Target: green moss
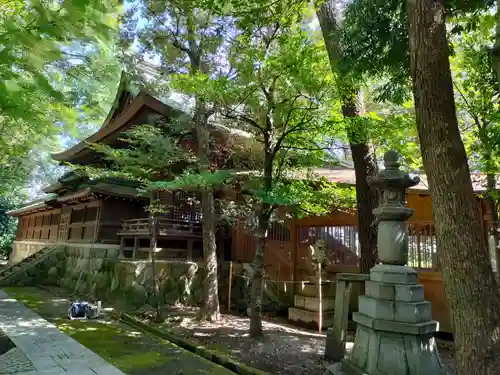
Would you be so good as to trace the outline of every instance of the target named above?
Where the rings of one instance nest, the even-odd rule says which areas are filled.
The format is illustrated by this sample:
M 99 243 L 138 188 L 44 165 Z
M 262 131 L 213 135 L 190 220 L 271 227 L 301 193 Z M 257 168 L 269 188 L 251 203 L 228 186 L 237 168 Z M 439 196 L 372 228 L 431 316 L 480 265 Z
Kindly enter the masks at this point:
M 21 287 L 9 287 L 4 289 L 8 294 L 53 323 L 61 330 L 124 372 L 139 375 L 149 373 L 150 369 L 159 368 L 166 374 L 173 373 L 183 373 L 197 375 L 230 375 L 232 372 L 211 362 L 203 360 L 199 357 L 178 347 L 167 341 L 155 338 L 124 324 L 120 324 L 114 321 L 68 320 L 65 315 L 66 304 L 60 305 L 60 299 L 47 292 L 33 287 L 29 288 Z
M 34 296 L 28 293 L 23 293 L 22 288 L 18 287 L 4 287 L 3 290 L 12 297 L 22 303 L 29 308 L 33 310 L 38 311 L 44 302 L 40 300 L 37 296 Z

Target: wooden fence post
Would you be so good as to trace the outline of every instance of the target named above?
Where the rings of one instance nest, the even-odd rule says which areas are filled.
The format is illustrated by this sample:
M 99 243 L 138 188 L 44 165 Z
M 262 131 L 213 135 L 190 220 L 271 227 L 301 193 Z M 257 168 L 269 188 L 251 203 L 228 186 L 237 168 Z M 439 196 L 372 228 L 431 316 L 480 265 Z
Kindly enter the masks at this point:
M 367 280 L 369 280 L 369 275 L 365 274 L 338 273 L 337 276 L 335 301 L 334 322 L 333 327 L 327 330 L 327 336 L 325 352 L 326 359 L 337 362 L 344 358 L 347 332 L 349 308 L 352 288 L 352 283 L 363 283 Z
M 229 268 L 229 278 L 228 297 L 228 312 L 232 311 L 231 310 L 231 300 L 232 282 L 233 266 L 232 261 L 230 261 Z
M 322 279 L 321 274 L 322 270 L 321 263 L 318 263 L 318 306 L 319 304 L 318 313 L 318 332 L 320 333 L 322 332 L 323 318 L 322 294 Z

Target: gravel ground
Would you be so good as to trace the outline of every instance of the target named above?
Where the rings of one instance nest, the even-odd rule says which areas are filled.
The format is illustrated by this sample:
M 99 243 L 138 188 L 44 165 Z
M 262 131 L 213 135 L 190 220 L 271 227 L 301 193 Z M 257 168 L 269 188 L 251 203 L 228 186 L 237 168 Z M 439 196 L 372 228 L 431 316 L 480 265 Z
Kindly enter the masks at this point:
M 198 322 L 196 318 L 196 308 L 169 308 L 167 314 L 168 318 L 160 327 L 164 329 L 189 339 L 216 351 L 228 354 L 234 358 L 251 366 L 276 375 L 331 374 L 328 368 L 332 368 L 332 364 L 323 360 L 326 336 L 312 331 L 291 326 L 282 320 L 272 318 L 263 322 L 265 333 L 264 339 L 258 340 L 251 339 L 248 334 L 249 324 L 249 318 L 223 314 L 221 321 L 216 323 Z M 451 374 L 453 374 L 454 363 L 451 343 L 437 340 L 442 361 Z M 347 350 L 351 349 L 354 336 L 352 331 L 348 335 Z M 343 375 L 343 372 L 334 366 L 334 375 Z M 143 309 L 137 314 L 147 319 L 147 315 Z

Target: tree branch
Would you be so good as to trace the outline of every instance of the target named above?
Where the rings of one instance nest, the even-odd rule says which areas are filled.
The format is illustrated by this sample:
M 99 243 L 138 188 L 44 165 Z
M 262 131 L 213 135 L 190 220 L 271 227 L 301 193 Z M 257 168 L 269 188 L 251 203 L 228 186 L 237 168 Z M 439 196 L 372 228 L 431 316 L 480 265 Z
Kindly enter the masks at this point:
M 457 82 L 453 81 L 453 85 L 456 89 L 464 101 L 465 105 L 466 103 L 467 111 L 474 121 L 479 130 L 480 128 L 481 130 L 482 125 L 479 119 L 476 114 L 472 111 L 472 107 L 469 103 L 467 99 L 460 88 L 456 83 Z

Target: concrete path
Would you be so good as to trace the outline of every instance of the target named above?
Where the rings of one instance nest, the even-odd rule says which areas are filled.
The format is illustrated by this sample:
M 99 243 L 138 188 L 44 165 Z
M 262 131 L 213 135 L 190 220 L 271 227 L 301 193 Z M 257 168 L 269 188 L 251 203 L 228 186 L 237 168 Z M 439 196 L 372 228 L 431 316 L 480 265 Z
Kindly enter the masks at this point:
M 96 354 L 57 329 L 57 327 L 23 305 L 7 295 L 4 291 L 0 290 L 0 329 L 13 343 L 16 347 L 9 350 L 0 356 L 0 374 L 33 375 L 37 374 L 56 375 L 124 375 L 124 373 L 108 363 Z

